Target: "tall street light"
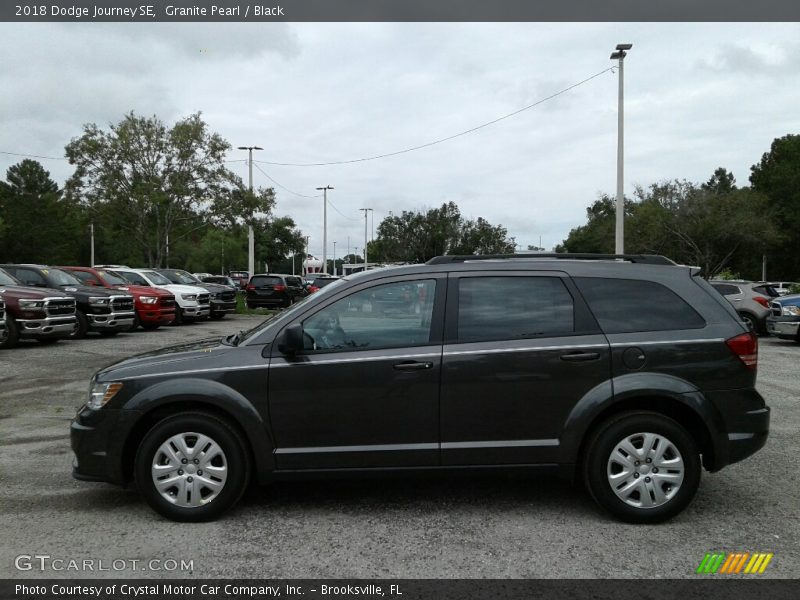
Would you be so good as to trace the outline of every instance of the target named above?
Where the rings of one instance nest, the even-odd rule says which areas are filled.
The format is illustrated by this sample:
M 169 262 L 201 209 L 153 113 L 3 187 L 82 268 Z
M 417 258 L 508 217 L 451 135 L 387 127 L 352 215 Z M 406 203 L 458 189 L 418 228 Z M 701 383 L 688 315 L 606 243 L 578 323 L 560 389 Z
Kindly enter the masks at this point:
M 624 79 L 623 75 L 624 61 L 628 51 L 633 47 L 631 43 L 616 45 L 616 51 L 611 54 L 610 58 L 618 61 L 619 68 L 618 89 L 618 135 L 617 158 L 617 186 L 616 209 L 615 248 L 615 254 L 624 254 L 624 191 L 623 184 L 624 170 L 623 166 L 624 146 Z
M 334 190 L 333 186 L 328 185 L 324 187 L 317 187 L 316 190 L 323 190 L 323 203 L 324 207 L 323 214 L 323 255 L 322 259 L 323 269 L 323 273 L 327 273 L 327 190 Z
M 248 271 L 251 276 L 255 274 L 254 243 L 254 230 L 253 230 L 252 221 L 248 226 Z M 248 162 L 249 172 L 249 183 L 248 188 L 251 195 L 253 191 L 253 150 L 263 150 L 263 148 L 256 146 L 239 146 L 238 150 L 249 150 L 249 156 Z
M 333 241 L 333 275 L 337 275 L 336 260 L 336 247 L 337 241 Z
M 368 244 L 368 213 L 374 210 L 371 208 L 361 208 L 360 211 L 364 211 L 365 222 L 364 245 L 364 261 L 365 265 L 364 270 L 367 271 L 368 252 L 367 248 Z

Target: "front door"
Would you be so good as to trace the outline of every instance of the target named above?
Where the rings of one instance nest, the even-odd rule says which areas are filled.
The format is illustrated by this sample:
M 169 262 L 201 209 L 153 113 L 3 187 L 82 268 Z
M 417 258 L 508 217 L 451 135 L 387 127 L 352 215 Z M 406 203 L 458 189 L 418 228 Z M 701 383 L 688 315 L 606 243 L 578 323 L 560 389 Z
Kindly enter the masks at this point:
M 270 417 L 276 445 L 276 463 L 279 470 L 310 469 L 431 466 L 439 463 L 439 383 L 441 363 L 444 300 L 446 275 L 389 277 L 332 295 L 312 313 L 298 317 L 304 329 L 305 350 L 294 356 L 285 355 L 273 344 L 269 376 L 269 399 Z

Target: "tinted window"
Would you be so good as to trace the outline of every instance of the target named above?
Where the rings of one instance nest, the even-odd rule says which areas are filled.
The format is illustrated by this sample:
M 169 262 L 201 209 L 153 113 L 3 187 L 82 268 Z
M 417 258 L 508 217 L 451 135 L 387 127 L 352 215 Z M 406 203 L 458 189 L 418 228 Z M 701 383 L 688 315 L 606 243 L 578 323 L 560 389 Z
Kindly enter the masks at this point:
M 776 288 L 770 285 L 761 285 L 759 286 L 754 286 L 753 290 L 758 293 L 772 298 L 777 297 L 780 295 Z
M 430 340 L 435 284 L 434 280 L 413 281 L 379 285 L 357 292 L 333 303 L 312 316 L 303 322 L 307 350 L 345 350 L 404 347 L 428 344 Z
M 336 279 L 317 279 L 312 282 L 312 284 L 316 287 L 321 288 L 326 286 L 335 281 L 339 281 Z
M 255 276 L 250 280 L 250 284 L 256 287 L 262 287 L 268 285 L 282 285 L 283 281 L 280 277 L 262 276 Z
M 574 301 L 559 277 L 500 277 L 467 277 L 459 279 L 458 324 L 458 342 L 527 338 L 535 336 L 568 334 L 574 332 Z
M 151 286 L 144 277 L 137 273 L 125 271 L 120 274 L 128 281 L 136 285 L 147 286 Z
M 98 271 L 98 274 L 110 285 L 125 285 L 130 283 L 121 277 L 108 271 Z
M 15 279 L 8 273 L 2 269 L 0 269 L 0 285 L 19 285 L 19 282 Z
M 82 271 L 70 271 L 74 276 L 82 282 L 88 284 L 93 284 L 99 286 L 100 284 L 99 280 L 91 273 Z
M 29 269 L 21 269 L 19 268 L 14 270 L 13 274 L 22 282 L 26 285 L 46 287 L 46 282 L 43 276 L 37 272 Z
M 661 284 L 649 281 L 603 278 L 575 278 L 576 283 L 602 328 L 607 333 L 620 333 L 703 328 L 706 323 L 693 308 L 671 290 Z
M 302 284 L 300 278 L 296 277 L 286 277 L 286 281 L 287 285 L 296 287 L 300 287 Z
M 169 285 L 172 283 L 169 279 L 157 272 L 153 271 L 145 271 L 144 275 L 152 281 L 156 285 Z
M 711 285 L 721 294 L 728 296 L 729 295 L 737 295 L 741 293 L 741 290 L 737 286 L 729 284 L 724 284 L 712 283 Z

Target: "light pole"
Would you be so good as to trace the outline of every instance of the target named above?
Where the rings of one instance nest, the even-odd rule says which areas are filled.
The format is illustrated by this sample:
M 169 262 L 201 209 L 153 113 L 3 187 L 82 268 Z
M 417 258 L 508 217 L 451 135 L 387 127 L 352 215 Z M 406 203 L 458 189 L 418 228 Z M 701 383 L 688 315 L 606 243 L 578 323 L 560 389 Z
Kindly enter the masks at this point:
M 94 223 L 92 222 L 90 223 L 91 241 L 91 246 L 90 264 L 93 268 L 95 264 L 95 258 L 94 227 Z
M 318 187 L 315 189 L 323 191 L 323 203 L 324 207 L 323 214 L 323 255 L 322 260 L 324 273 L 327 273 L 327 190 L 335 189 L 332 186 L 328 185 L 324 187 Z
M 364 247 L 364 261 L 365 265 L 364 269 L 366 272 L 367 268 L 368 252 L 367 248 L 368 242 L 368 216 L 369 212 L 373 210 L 372 208 L 362 208 L 358 210 L 364 211 L 365 221 L 365 229 L 364 240 L 365 238 Z
M 254 232 L 252 224 L 251 222 L 248 226 L 248 269 L 250 276 L 254 275 L 255 266 L 254 249 Z M 253 150 L 263 150 L 263 148 L 256 146 L 239 146 L 238 150 L 248 150 L 249 154 L 248 164 L 249 176 L 249 181 L 248 188 L 251 195 L 253 191 L 253 160 L 252 158 Z
M 333 276 L 337 275 L 336 260 L 336 246 L 337 242 L 335 240 L 333 243 Z
M 623 75 L 624 61 L 628 51 L 633 47 L 631 43 L 616 45 L 616 51 L 611 54 L 610 58 L 618 61 L 619 68 L 618 89 L 618 134 L 617 157 L 617 186 L 616 209 L 615 248 L 615 254 L 624 254 L 624 193 L 623 182 L 624 170 L 623 166 L 624 148 L 624 79 Z

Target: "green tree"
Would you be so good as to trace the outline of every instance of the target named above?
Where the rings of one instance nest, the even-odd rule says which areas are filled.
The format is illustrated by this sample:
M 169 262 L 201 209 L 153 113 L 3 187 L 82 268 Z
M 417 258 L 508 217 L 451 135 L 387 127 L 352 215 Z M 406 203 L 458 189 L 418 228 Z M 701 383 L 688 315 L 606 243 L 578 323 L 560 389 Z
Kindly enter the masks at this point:
M 259 215 L 269 215 L 274 205 L 274 192 L 270 189 L 251 194 L 245 190 L 240 179 L 225 167 L 224 158 L 231 145 L 215 133 L 210 132 L 198 112 L 168 127 L 156 116 L 145 118 L 131 113 L 105 131 L 94 124 L 86 125 L 81 136 L 72 140 L 66 147 L 67 159 L 77 168 L 67 184 L 68 193 L 89 208 L 93 220 L 98 223 L 105 239 L 125 240 L 123 244 L 111 241 L 109 250 L 116 256 L 128 256 L 136 264 L 143 262 L 151 266 L 161 266 L 167 258 L 167 239 L 174 243 L 206 224 L 228 224 L 258 220 Z
M 62 192 L 41 164 L 34 160 L 26 159 L 7 169 L 7 181 L 0 183 L 0 212 L 3 216 L 4 225 L 0 231 L 0 253 L 7 261 L 30 262 L 50 264 L 75 263 L 79 259 L 83 226 L 83 218 L 79 207 L 62 197 Z M 82 236 L 88 238 L 87 231 Z
M 424 212 L 405 211 L 400 215 L 389 216 L 379 224 L 376 239 L 368 245 L 368 256 L 370 261 L 395 262 L 424 262 L 435 256 L 447 254 L 497 254 L 513 252 L 515 247 L 514 239 L 508 237 L 506 228 L 501 225 L 494 226 L 481 217 L 474 220 L 464 220 L 455 202 L 448 202 L 438 208 L 430 209 Z
M 773 141 L 769 152 L 764 153 L 759 163 L 751 167 L 750 183 L 753 189 L 765 195 L 777 225 L 784 237 L 780 242 L 764 243 L 765 251 L 769 254 L 770 276 L 774 279 L 800 279 L 800 263 L 796 256 L 796 250 L 800 245 L 800 230 L 797 225 L 800 218 L 800 135 L 787 135 Z

